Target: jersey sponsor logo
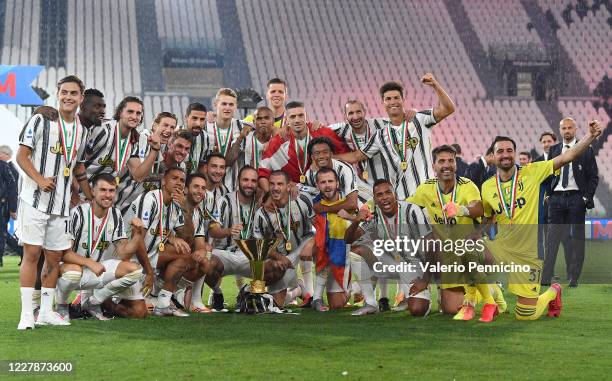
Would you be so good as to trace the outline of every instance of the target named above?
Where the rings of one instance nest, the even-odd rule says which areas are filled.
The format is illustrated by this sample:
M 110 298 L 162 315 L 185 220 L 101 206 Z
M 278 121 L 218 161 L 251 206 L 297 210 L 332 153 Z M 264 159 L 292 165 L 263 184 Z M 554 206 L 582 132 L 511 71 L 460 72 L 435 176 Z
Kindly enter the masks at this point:
M 34 129 L 30 128 L 26 131 L 26 139 L 31 139 L 33 136 L 33 130 Z
M 150 217 L 150 215 L 149 211 L 144 211 L 142 219 L 143 219 L 143 222 L 148 222 Z M 134 212 L 136 212 L 136 207 L 137 206 L 133 205 Z
M 523 197 L 519 197 L 521 198 L 517 198 L 515 204 L 515 208 L 519 208 L 520 209 L 524 206 L 526 205 L 526 199 Z M 505 213 L 502 207 L 501 203 L 498 202 L 498 208 L 493 210 L 494 213 L 496 214 L 500 214 Z
M 418 137 L 410 137 L 410 139 L 408 139 L 407 146 L 409 148 L 414 150 L 418 145 L 420 141 Z M 402 152 L 403 147 L 401 143 L 402 142 L 399 143 L 394 145 L 397 152 Z
M 115 164 L 114 160 L 109 157 L 105 157 L 107 158 L 102 158 L 98 159 L 98 164 L 103 167 L 114 167 L 115 165 Z
M 452 217 L 445 222 L 444 219 L 436 214 L 434 214 L 434 221 L 438 224 L 445 224 L 456 225 L 457 223 L 457 221 L 455 217 Z
M 53 154 L 59 155 L 63 155 L 64 151 L 62 144 L 58 140 L 54 146 L 50 146 L 49 151 Z
M 143 187 L 146 191 L 150 191 L 158 189 L 158 185 L 154 182 L 145 182 L 144 184 L 143 182 Z
M 96 248 L 97 250 L 104 251 L 110 246 L 110 242 L 101 240 L 98 244 Z M 88 247 L 87 243 L 83 242 L 81 246 L 85 251 L 86 249 L 87 251 Z
M 153 236 L 155 237 L 159 235 L 159 227 L 153 227 L 149 229 L 149 233 Z M 163 228 L 163 236 L 165 237 L 169 236 L 170 232 L 171 232 L 170 229 Z

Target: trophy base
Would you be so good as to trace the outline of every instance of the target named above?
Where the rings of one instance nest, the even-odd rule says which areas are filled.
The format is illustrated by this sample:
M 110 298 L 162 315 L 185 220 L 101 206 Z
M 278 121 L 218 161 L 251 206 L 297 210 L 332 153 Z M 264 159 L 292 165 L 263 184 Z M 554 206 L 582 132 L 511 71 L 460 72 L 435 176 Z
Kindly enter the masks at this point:
M 250 292 L 254 294 L 263 294 L 267 292 L 265 282 L 262 280 L 252 280 L 250 284 Z

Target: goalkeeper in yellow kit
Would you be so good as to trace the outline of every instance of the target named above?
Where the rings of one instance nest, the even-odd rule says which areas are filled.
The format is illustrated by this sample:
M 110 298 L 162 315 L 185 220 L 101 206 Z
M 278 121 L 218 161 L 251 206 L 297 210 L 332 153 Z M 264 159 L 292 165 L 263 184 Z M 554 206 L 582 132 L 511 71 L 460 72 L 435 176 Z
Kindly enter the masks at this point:
M 558 156 L 548 161 L 530 163 L 523 167 L 515 165 L 516 144 L 511 138 L 498 136 L 493 143 L 493 151 L 497 169 L 497 174 L 484 182 L 481 191 L 485 217 L 496 223 L 497 233 L 494 239 L 487 241 L 487 245 L 497 262 L 512 263 L 528 266 L 530 271 L 520 272 L 511 272 L 508 277 L 509 291 L 517 296 L 517 300 L 515 313 L 518 320 L 537 320 L 548 307 L 548 317 L 559 317 L 562 306 L 560 284 L 554 284 L 540 296 L 540 281 L 542 262 L 537 255 L 538 230 L 536 226 L 538 222 L 539 189 L 542 182 L 555 172 L 579 156 L 602 131 L 599 121 L 594 120 L 589 123 L 589 133 L 575 145 Z
M 470 234 L 473 230 L 472 225 L 483 216 L 483 208 L 479 191 L 476 185 L 470 179 L 456 176 L 456 151 L 452 146 L 443 145 L 433 149 L 433 168 L 436 174 L 436 178 L 430 179 L 420 185 L 414 194 L 408 201 L 425 208 L 433 225 L 434 232 L 439 239 L 465 240 L 470 238 Z M 477 290 L 482 295 L 484 304 L 480 321 L 485 322 L 491 322 L 498 311 L 505 312 L 506 304 L 501 291 L 496 283 L 488 284 L 484 279 L 484 274 L 460 274 L 451 272 L 441 274 L 441 299 L 442 312 L 448 314 L 455 314 L 455 320 L 471 320 L 474 316 L 474 308 L 476 304 Z M 460 256 L 452 252 L 442 252 L 440 262 L 444 265 L 451 265 L 455 263 L 462 263 L 466 265 L 470 261 L 482 262 L 484 257 L 475 252 L 467 253 Z

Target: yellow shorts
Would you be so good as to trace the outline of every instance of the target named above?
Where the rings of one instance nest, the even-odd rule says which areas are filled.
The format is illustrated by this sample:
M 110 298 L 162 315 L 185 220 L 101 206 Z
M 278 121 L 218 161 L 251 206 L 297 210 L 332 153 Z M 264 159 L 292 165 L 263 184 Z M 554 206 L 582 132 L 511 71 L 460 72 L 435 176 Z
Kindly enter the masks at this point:
M 512 293 L 518 296 L 528 298 L 537 298 L 540 293 L 540 285 L 543 262 L 537 257 L 537 251 L 532 251 L 520 253 L 511 250 L 512 246 L 505 242 L 497 240 L 486 240 L 485 245 L 494 257 L 497 264 L 508 264 L 525 265 L 529 267 L 529 272 L 524 272 L 514 271 L 507 273 L 508 277 L 508 290 Z

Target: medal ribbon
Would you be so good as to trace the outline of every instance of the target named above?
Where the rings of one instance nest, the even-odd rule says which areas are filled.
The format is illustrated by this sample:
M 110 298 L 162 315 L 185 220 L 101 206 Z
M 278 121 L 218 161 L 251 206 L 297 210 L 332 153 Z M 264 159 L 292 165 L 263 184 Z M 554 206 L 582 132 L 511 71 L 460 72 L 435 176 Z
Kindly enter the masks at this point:
M 257 170 L 259 166 L 259 160 L 258 143 L 254 133 L 252 135 L 252 154 L 251 165 Z
M 129 135 L 126 139 L 122 139 L 121 135 L 121 131 L 118 123 L 116 123 L 115 128 L 116 135 L 115 150 L 115 168 L 118 176 L 124 167 L 127 161 L 127 152 L 131 144 Z
M 75 117 L 74 126 L 74 133 L 71 140 L 70 146 L 66 146 L 66 135 L 67 135 L 65 123 L 63 119 L 60 114 L 59 118 L 60 122 L 59 125 L 60 129 L 60 138 L 63 149 L 63 154 L 65 161 L 65 166 L 70 167 L 71 159 L 75 156 L 76 148 L 75 142 L 77 141 L 78 131 L 78 117 L 79 116 Z
M 88 253 L 87 257 L 92 257 L 105 231 L 105 228 L 108 222 L 108 216 L 110 213 L 110 208 L 106 213 L 103 219 L 97 237 L 95 235 L 95 216 L 93 212 L 94 205 L 90 203 L 90 208 L 88 212 L 88 230 L 87 241 Z
M 236 192 L 236 202 L 239 208 L 240 218 L 243 225 L 247 225 L 246 232 L 243 227 L 243 229 L 240 234 L 242 239 L 248 239 L 252 224 L 252 215 L 255 203 L 255 199 L 253 198 L 250 205 L 248 214 L 245 216 L 243 213 L 243 209 L 238 197 L 238 195 Z M 248 220 L 248 224 L 246 224 L 245 220 Z
M 230 126 L 224 142 L 223 145 L 220 144 L 221 140 L 221 136 L 218 128 L 216 123 L 216 121 L 214 125 L 215 131 L 215 136 L 216 146 L 219 147 L 220 152 L 225 156 L 228 149 L 231 144 L 230 142 L 230 138 L 233 134 L 233 125 L 230 121 Z
M 308 145 L 310 141 L 310 132 L 308 129 L 305 143 L 303 147 L 299 146 L 297 138 L 294 137 L 294 146 L 296 154 L 296 158 L 298 162 L 299 172 L 300 170 L 300 176 L 304 174 L 307 168 L 308 159 L 307 150 Z M 301 165 L 300 160 L 300 158 L 299 149 L 302 148 L 303 156 L 303 166 Z
M 160 242 L 164 242 L 164 238 L 163 234 L 164 230 L 163 228 L 164 212 L 163 195 L 163 192 L 160 188 L 159 193 L 159 205 L 160 205 L 159 209 L 160 215 L 159 226 L 159 230 Z M 172 207 L 172 201 L 169 205 L 168 216 L 167 221 L 168 219 L 168 223 L 167 224 L 169 228 L 169 226 L 171 217 Z
M 283 227 L 283 223 L 278 212 L 278 210 L 275 205 L 275 212 L 279 226 L 280 229 L 286 242 L 289 242 L 291 238 L 291 197 L 289 196 L 288 202 L 286 206 L 286 215 L 287 227 L 285 228 Z
M 351 139 L 353 142 L 354 146 L 357 150 L 361 150 L 361 146 L 359 145 L 357 137 L 352 128 L 351 126 Z M 358 164 L 362 172 L 366 170 L 367 168 L 368 160 L 363 160 L 365 161 L 358 162 Z M 366 145 L 369 140 L 369 125 L 366 125 L 365 139 Z
M 385 239 L 393 239 L 390 233 L 390 227 L 388 226 L 387 219 L 379 208 L 376 208 L 380 220 L 382 220 L 385 235 Z M 398 209 L 397 213 L 395 217 L 395 235 L 397 236 L 398 232 L 399 232 L 401 210 L 401 206 L 398 202 Z
M 389 142 L 391 146 L 397 153 L 400 157 L 402 161 L 402 162 L 406 162 L 407 155 L 407 151 L 408 147 L 406 141 L 407 141 L 406 136 L 409 140 L 410 134 L 406 127 L 406 121 L 405 119 L 402 123 L 401 128 L 402 132 L 401 137 L 402 135 L 402 149 L 401 153 L 396 150 L 391 139 L 391 129 L 389 125 L 387 128 Z
M 442 192 L 439 186 L 439 184 L 437 184 L 436 188 L 436 192 L 440 206 L 445 224 L 449 223 L 448 222 L 448 218 L 444 209 L 446 205 L 444 202 Z M 452 190 L 451 197 L 451 202 L 456 203 L 456 196 L 457 184 L 455 181 L 455 183 Z
M 504 212 L 510 221 L 511 223 L 513 218 L 515 210 L 517 186 L 519 174 L 518 173 L 519 169 L 515 167 L 515 171 L 512 177 L 511 182 L 511 186 L 510 190 L 511 196 L 510 203 L 508 206 L 506 203 L 506 199 L 503 194 L 501 186 L 501 180 L 498 174 L 496 176 L 496 183 L 497 191 L 501 201 Z

